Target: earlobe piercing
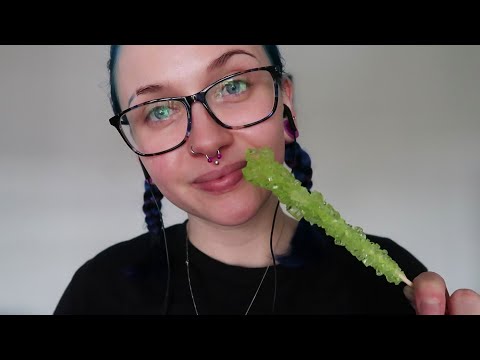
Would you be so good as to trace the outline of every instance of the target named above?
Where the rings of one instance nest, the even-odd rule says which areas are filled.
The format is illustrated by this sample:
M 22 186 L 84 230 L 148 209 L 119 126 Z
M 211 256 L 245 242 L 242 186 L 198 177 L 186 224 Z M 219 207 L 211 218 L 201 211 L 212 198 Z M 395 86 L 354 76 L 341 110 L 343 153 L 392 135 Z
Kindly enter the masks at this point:
M 284 119 L 284 128 L 287 133 L 293 138 L 297 138 L 299 135 L 299 133 L 297 129 L 293 130 L 291 126 L 290 122 L 288 119 Z M 296 117 L 293 117 L 293 121 L 295 118 Z
M 296 139 L 299 135 L 299 133 L 296 127 L 295 122 L 296 118 L 292 113 L 290 109 L 287 105 L 284 105 L 284 114 L 283 112 L 284 120 L 284 128 L 287 133 L 294 139 Z

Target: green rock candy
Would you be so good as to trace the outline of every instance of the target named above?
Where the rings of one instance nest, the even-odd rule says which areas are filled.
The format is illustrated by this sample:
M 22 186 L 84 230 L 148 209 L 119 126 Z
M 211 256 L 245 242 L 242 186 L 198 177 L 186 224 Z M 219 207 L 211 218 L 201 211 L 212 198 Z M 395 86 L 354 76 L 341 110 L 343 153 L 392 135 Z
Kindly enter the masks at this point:
M 382 250 L 378 244 L 369 241 L 361 228 L 349 225 L 331 205 L 325 202 L 323 195 L 317 191 L 309 193 L 307 189 L 301 186 L 301 182 L 295 179 L 293 174 L 281 164 L 275 161 L 272 150 L 268 148 L 249 149 L 246 154 L 247 166 L 242 170 L 245 179 L 250 182 L 273 192 L 281 203 L 285 204 L 287 210 L 295 219 L 299 220 L 303 217 L 312 224 L 316 224 L 324 229 L 326 233 L 334 239 L 335 244 L 343 246 L 353 255 L 365 265 L 373 267 L 379 276 L 384 275 L 388 281 L 397 285 L 402 281 L 411 284 L 395 261 L 389 257 L 386 250 Z

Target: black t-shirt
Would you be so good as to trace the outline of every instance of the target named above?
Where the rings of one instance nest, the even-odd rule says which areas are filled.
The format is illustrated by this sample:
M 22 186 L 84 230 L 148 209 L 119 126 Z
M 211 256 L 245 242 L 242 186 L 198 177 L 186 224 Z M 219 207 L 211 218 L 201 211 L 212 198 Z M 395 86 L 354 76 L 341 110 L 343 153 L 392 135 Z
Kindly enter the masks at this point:
M 56 308 L 53 314 L 123 314 L 142 315 L 153 314 L 186 315 L 195 314 L 192 298 L 193 294 L 199 315 L 245 315 L 267 268 L 246 268 L 224 264 L 208 256 L 189 243 L 190 285 L 187 278 L 186 255 L 186 222 L 166 228 L 167 246 L 170 272 L 167 271 L 168 265 L 163 237 L 144 234 L 133 239 L 111 246 L 87 262 L 77 270 Z M 396 285 L 388 282 L 384 276 L 377 276 L 373 268 L 365 266 L 341 246 L 335 245 L 332 239 L 320 228 L 301 219 L 294 235 L 289 254 L 276 260 L 276 265 L 269 268 L 248 314 L 276 314 L 414 314 L 414 310 L 403 295 L 403 283 Z M 379 244 L 399 265 L 410 280 L 426 270 L 425 266 L 403 248 L 389 239 L 368 235 L 368 239 Z

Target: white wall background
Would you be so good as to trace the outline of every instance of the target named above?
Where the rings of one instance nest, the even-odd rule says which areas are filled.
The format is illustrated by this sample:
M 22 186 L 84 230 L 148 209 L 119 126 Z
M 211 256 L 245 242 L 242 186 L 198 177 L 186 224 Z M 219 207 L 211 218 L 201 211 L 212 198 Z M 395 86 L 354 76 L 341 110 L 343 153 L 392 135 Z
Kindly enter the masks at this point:
M 430 268 L 444 276 L 451 291 L 462 286 L 480 290 L 480 178 L 480 46 L 281 46 L 288 70 L 293 73 L 296 83 L 296 101 L 301 144 L 311 154 L 314 172 L 314 185 L 350 224 L 361 226 L 367 232 L 390 237 L 412 252 Z M 51 314 L 76 268 L 102 249 L 145 231 L 142 211 L 143 177 L 137 162 L 108 121 L 110 115 L 106 63 L 108 56 L 108 46 L 0 46 L 0 314 Z M 185 214 L 166 203 L 164 220 L 169 224 L 184 220 Z

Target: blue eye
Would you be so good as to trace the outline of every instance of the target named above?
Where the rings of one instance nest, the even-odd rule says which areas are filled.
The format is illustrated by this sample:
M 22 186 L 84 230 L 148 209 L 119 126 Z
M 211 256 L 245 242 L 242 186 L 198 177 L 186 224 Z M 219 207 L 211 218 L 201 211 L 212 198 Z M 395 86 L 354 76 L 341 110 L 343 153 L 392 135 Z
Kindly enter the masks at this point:
M 235 95 L 243 92 L 247 90 L 247 86 L 246 82 L 239 80 L 231 80 L 224 85 L 223 90 L 227 92 L 230 95 Z
M 145 121 L 159 124 L 167 121 L 172 121 L 183 114 L 182 110 L 183 106 L 180 102 L 176 101 L 161 101 L 163 102 L 158 102 L 151 105 L 147 105 L 145 111 Z
M 215 92 L 214 96 L 216 99 L 220 99 L 227 98 L 233 96 L 238 96 L 243 94 L 249 89 L 249 84 L 245 80 L 237 79 L 230 79 L 218 85 Z
M 164 120 L 168 118 L 172 113 L 172 109 L 171 109 L 166 106 L 158 106 L 154 108 L 153 108 L 148 115 L 151 116 L 153 116 L 153 121 L 160 120 Z

